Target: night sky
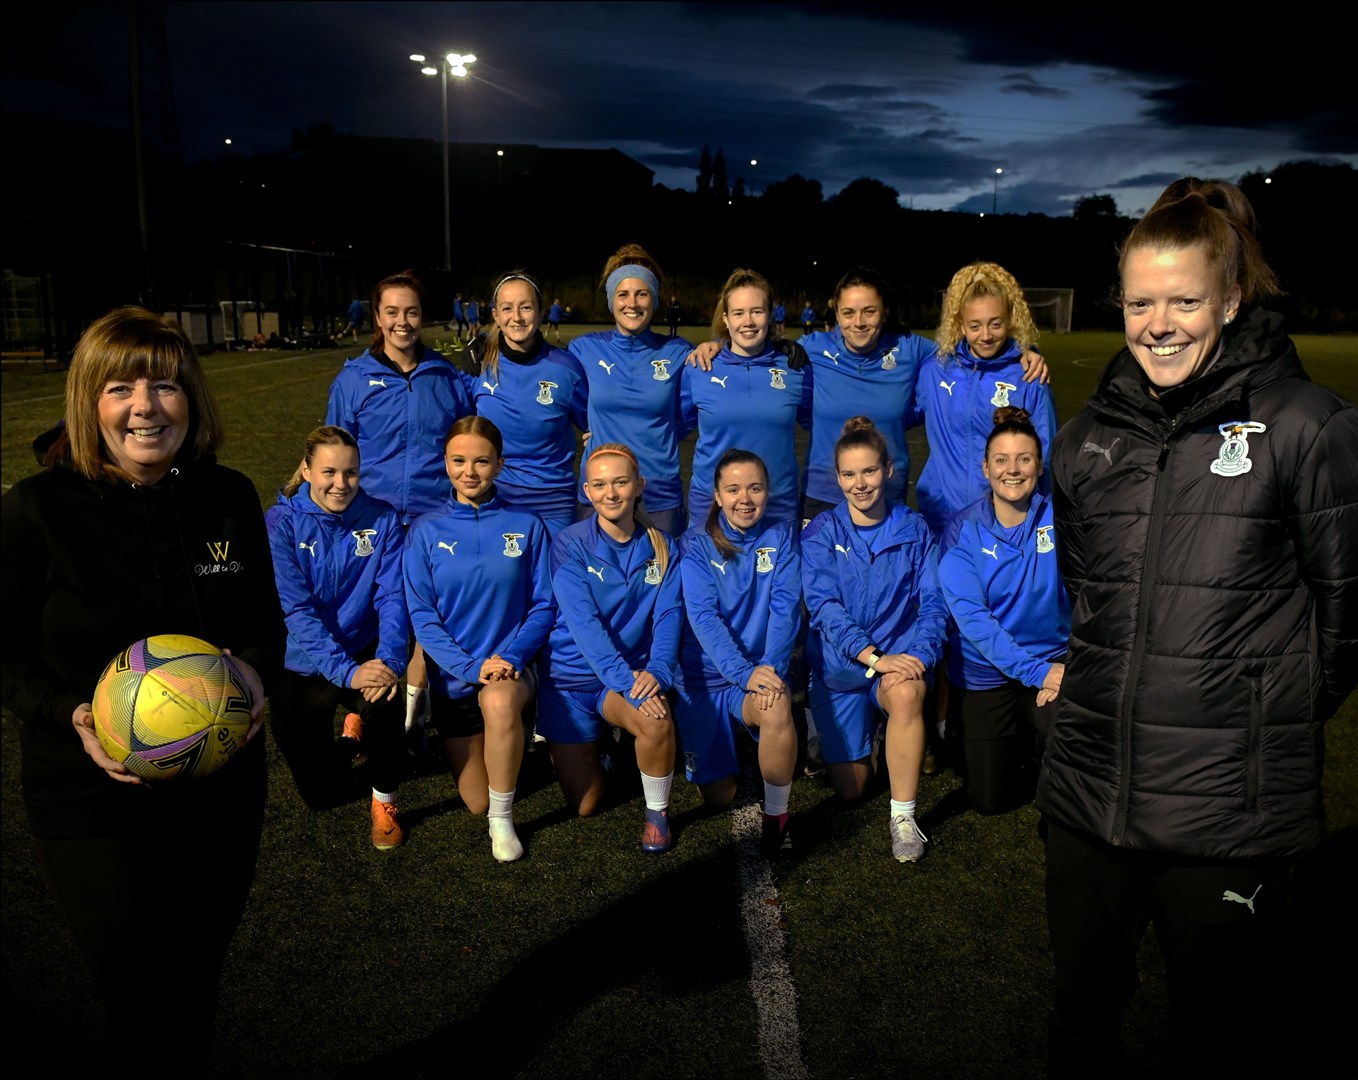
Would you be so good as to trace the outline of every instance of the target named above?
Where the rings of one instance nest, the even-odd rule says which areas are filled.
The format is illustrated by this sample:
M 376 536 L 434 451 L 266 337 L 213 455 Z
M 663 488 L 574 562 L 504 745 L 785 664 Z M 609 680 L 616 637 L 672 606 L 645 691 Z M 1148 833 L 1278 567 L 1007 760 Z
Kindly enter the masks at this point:
M 1137 5 L 1116 2 L 1099 5 L 960 5 L 609 3 L 170 3 L 165 22 L 182 149 L 188 162 L 223 152 L 226 137 L 244 155 L 286 148 L 293 131 L 323 121 L 345 134 L 438 138 L 441 130 L 439 79 L 422 77 L 408 54 L 476 53 L 470 79 L 453 82 L 453 141 L 617 148 L 652 167 L 660 184 L 692 188 L 702 145 L 725 149 L 732 181 L 742 175 L 754 193 L 794 172 L 821 181 L 827 196 L 861 175 L 895 186 L 909 208 L 989 211 L 997 191 L 999 212 L 1066 214 L 1081 195 L 1110 194 L 1126 215 L 1143 211 L 1167 181 L 1187 173 L 1231 178 L 1300 158 L 1358 164 L 1358 107 L 1343 30 L 1297 4 L 1266 25 L 1219 5 Z M 124 4 L 29 4 L 7 18 L 1 99 L 5 110 L 124 127 L 128 124 L 127 17 Z

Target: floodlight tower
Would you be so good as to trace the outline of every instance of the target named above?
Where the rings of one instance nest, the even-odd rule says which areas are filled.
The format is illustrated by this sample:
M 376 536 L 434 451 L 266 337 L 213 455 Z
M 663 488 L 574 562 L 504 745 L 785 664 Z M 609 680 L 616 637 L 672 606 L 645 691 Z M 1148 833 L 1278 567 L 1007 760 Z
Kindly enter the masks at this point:
M 992 206 L 992 215 L 997 214 L 998 181 L 1004 170 L 998 166 L 994 171 L 994 182 Z
M 449 108 L 448 75 L 452 74 L 456 78 L 467 78 L 468 66 L 476 62 L 476 55 L 449 52 L 442 57 L 437 67 L 427 63 L 425 54 L 411 54 L 409 60 L 421 64 L 420 73 L 427 76 L 441 75 L 442 89 L 443 178 L 445 265 L 445 271 L 451 271 L 451 229 L 448 114 Z

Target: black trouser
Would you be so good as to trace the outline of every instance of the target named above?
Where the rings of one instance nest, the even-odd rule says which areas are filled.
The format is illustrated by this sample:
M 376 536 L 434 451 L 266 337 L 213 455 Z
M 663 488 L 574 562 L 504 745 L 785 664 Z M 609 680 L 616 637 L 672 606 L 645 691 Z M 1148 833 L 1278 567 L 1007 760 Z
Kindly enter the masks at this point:
M 951 684 L 949 709 L 960 722 L 968 798 L 973 809 L 982 814 L 1004 813 L 1026 803 L 1033 797 L 1039 763 L 1052 713 L 1052 705 L 1036 706 L 1036 690 L 1011 679 L 1005 686 L 974 691 Z
M 336 709 L 341 707 L 363 717 L 363 737 L 372 787 L 382 792 L 395 793 L 402 777 L 406 759 L 404 740 L 404 695 L 399 689 L 393 700 L 366 701 L 358 690 L 338 687 L 320 675 L 305 676 L 286 670 L 271 695 L 271 719 L 274 737 L 290 767 L 301 796 L 311 809 L 327 809 L 353 798 L 357 792 L 346 788 L 349 771 L 349 753 L 336 745 Z
M 1281 931 L 1288 890 L 1290 859 L 1208 860 L 1118 848 L 1052 821 L 1049 826 L 1046 871 L 1047 908 L 1056 979 L 1049 1049 L 1050 1076 L 1054 1079 L 1119 1076 L 1119 1033 L 1123 1013 L 1137 987 L 1136 953 L 1147 924 L 1153 923 L 1164 959 L 1174 1033 L 1172 1073 L 1186 1077 L 1274 1077 L 1278 1044 L 1296 1037 L 1284 1019 L 1297 990 L 1282 975 L 1284 949 Z
M 75 938 L 105 1009 L 114 1046 L 110 1051 L 108 1075 L 191 1077 L 202 1074 L 210 1049 L 222 967 L 252 884 L 263 821 L 267 771 L 261 737 L 216 774 L 199 780 L 171 781 L 134 792 L 138 804 L 122 814 L 112 834 L 59 838 L 34 836 L 34 849 L 45 880 Z M 46 1051 L 52 1060 L 61 1061 L 60 1047 Z M 10 1035 L 23 1042 L 21 1028 Z

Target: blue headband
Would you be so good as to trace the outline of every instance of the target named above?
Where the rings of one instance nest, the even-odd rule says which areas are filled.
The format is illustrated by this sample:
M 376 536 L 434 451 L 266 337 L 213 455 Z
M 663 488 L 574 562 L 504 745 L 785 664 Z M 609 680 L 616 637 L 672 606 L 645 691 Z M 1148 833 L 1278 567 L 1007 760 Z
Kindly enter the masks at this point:
M 655 302 L 659 303 L 660 290 L 658 279 L 652 271 L 645 267 L 638 264 L 625 264 L 617 269 L 607 277 L 605 287 L 609 308 L 613 308 L 614 296 L 619 284 L 629 278 L 638 278 L 645 282 L 649 287 Z

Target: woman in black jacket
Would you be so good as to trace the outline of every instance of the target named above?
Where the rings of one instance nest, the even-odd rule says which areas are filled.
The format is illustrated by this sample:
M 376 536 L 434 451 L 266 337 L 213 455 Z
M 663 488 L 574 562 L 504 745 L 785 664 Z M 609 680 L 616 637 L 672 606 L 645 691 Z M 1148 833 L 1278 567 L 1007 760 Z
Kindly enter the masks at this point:
M 1236 1077 L 1269 1068 L 1270 1034 L 1288 1031 L 1273 1015 L 1279 927 L 1291 858 L 1320 843 L 1323 725 L 1353 687 L 1358 666 L 1358 410 L 1309 381 L 1278 316 L 1254 305 L 1277 288 L 1253 235 L 1253 208 L 1233 184 L 1188 178 L 1171 185 L 1125 242 L 1120 264 L 1127 348 L 1111 361 L 1089 406 L 1058 434 L 1052 459 L 1059 549 L 1073 608 L 1070 648 L 1058 714 L 1049 736 L 1038 800 L 1051 826 L 1047 868 L 1048 909 L 1057 977 L 1051 1051 L 1052 1075 L 1107 1075 L 1115 1066 L 1120 1016 L 1135 987 L 1137 941 L 1147 922 L 1154 921 L 1165 959 L 1177 1044 L 1185 1070 Z
M 221 968 L 252 882 L 262 824 L 265 792 L 264 739 L 254 738 L 218 771 L 200 779 L 145 783 L 106 755 L 96 737 L 89 705 L 102 669 L 118 651 L 151 634 L 188 634 L 229 650 L 253 691 L 254 736 L 263 710 L 264 690 L 281 663 L 284 631 L 259 499 L 248 478 L 216 464 L 213 455 L 222 435 L 213 398 L 191 344 L 176 323 L 139 308 L 123 308 L 92 323 L 77 345 L 67 379 L 65 428 L 47 453 L 48 470 L 19 482 L 3 498 L 3 704 L 21 717 L 23 796 L 39 864 L 103 998 L 114 1039 L 132 1038 L 145 1052 L 135 1070 L 197 1074 L 207 1058 Z M 61 1060 L 59 1049 L 43 1044 L 44 1069 Z

